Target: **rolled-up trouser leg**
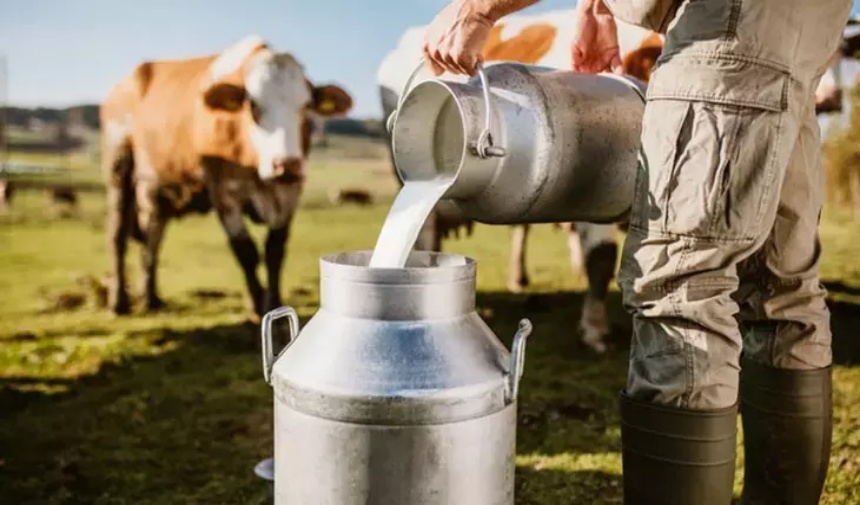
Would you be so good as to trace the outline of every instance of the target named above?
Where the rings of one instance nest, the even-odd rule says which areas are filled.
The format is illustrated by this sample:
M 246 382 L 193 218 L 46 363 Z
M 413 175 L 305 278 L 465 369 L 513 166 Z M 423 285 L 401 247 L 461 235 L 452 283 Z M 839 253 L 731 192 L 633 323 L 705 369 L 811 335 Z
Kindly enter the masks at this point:
M 757 253 L 739 266 L 741 286 L 736 296 L 741 308 L 740 319 L 744 342 L 740 390 L 745 449 L 743 505 L 783 504 L 788 505 L 813 505 L 819 502 L 828 467 L 832 435 L 831 372 L 829 366 L 832 360 L 829 315 L 825 302 L 825 291 L 819 283 L 818 268 L 821 249 L 817 231 L 823 196 L 823 172 L 818 154 L 819 134 L 815 116 L 810 112 L 800 130 L 785 177 L 776 220 L 767 242 Z
M 820 158 L 820 134 L 811 98 L 805 106 L 807 112 L 794 145 L 781 188 L 776 217 L 766 242 L 756 253 L 738 265 L 740 286 L 734 297 L 739 304 L 744 354 L 748 359 L 774 368 L 800 370 L 810 370 L 828 367 L 832 361 L 830 315 L 825 301 L 826 293 L 819 280 L 819 266 L 821 251 L 818 229 L 824 194 L 824 172 Z
M 789 114 L 749 107 L 727 106 L 703 101 L 667 100 L 649 101 L 643 122 L 642 153 L 630 229 L 625 242 L 619 277 L 625 305 L 634 317 L 627 393 L 634 399 L 687 409 L 720 409 L 736 404 L 741 338 L 735 317 L 738 307 L 732 296 L 738 287 L 737 264 L 758 249 L 766 238 L 776 213 L 779 186 L 788 156 L 783 152 L 783 136 L 795 137 L 797 129 Z
M 838 44 L 851 4 L 850 0 L 762 0 L 755 2 L 703 0 L 684 3 L 667 33 L 663 57 L 651 76 L 641 138 L 641 153 L 629 230 L 622 257 L 619 282 L 634 325 L 627 390 L 630 397 L 676 407 L 708 409 L 726 407 L 736 402 L 741 336 L 735 318 L 739 308 L 732 296 L 740 284 L 738 265 L 768 242 L 770 260 L 791 254 L 791 241 L 769 242 L 773 230 L 791 234 L 795 228 L 814 230 L 817 225 L 819 196 L 809 193 L 809 177 L 820 177 L 820 172 L 806 170 L 802 178 L 786 171 L 799 150 L 803 166 L 817 166 L 817 143 L 802 140 L 812 136 L 800 130 L 816 129 L 812 104 L 815 88 Z M 795 275 L 779 289 L 786 294 L 768 293 L 769 304 L 803 324 L 779 322 L 764 314 L 768 325 L 795 326 L 783 335 L 798 335 L 791 349 L 814 348 L 828 335 L 822 315 L 823 299 L 812 262 L 807 258 L 807 274 Z M 805 236 L 804 248 L 817 247 L 814 236 Z M 784 193 L 792 193 L 795 203 L 786 207 Z M 803 350 L 801 361 L 813 354 Z

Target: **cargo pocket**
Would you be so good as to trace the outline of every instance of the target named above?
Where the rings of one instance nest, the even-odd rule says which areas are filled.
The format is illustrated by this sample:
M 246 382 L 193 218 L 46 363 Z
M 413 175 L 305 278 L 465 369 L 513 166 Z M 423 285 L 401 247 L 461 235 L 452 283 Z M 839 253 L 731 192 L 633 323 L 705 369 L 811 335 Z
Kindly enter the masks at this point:
M 786 107 L 786 96 L 789 79 L 787 73 L 739 60 L 708 57 L 699 59 L 679 58 L 666 63 L 656 72 L 648 91 L 648 100 L 643 129 L 640 170 L 635 208 L 639 215 L 632 219 L 632 224 L 665 234 L 721 241 L 751 241 L 763 232 L 762 222 L 765 212 L 773 206 L 774 189 L 782 172 L 777 162 L 780 147 L 780 127 Z

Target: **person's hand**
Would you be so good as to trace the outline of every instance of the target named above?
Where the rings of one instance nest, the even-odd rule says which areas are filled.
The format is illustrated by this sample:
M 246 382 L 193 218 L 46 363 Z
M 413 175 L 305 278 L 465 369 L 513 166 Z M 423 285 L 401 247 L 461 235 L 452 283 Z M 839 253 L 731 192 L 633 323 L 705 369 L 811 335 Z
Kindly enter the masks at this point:
M 576 24 L 571 51 L 572 69 L 577 72 L 588 73 L 598 73 L 607 71 L 622 73 L 622 65 L 618 40 L 616 22 L 611 12 L 607 9 L 602 0 L 581 0 L 576 9 Z
M 475 75 L 478 64 L 483 62 L 482 49 L 488 38 L 494 22 L 484 14 L 476 10 L 472 3 L 467 0 L 454 0 L 437 15 L 426 30 L 423 52 L 434 75 L 440 75 L 446 71 L 457 74 Z

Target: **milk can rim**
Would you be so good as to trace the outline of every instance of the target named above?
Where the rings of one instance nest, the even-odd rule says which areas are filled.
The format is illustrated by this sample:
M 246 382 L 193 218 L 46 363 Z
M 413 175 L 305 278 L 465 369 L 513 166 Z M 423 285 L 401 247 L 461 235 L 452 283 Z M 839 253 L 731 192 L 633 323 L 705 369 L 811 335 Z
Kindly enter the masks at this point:
M 351 281 L 368 282 L 376 284 L 427 284 L 449 282 L 464 280 L 474 280 L 476 275 L 476 260 L 467 256 L 450 253 L 426 251 L 414 251 L 410 254 L 410 258 L 423 257 L 428 260 L 441 259 L 451 260 L 452 264 L 446 264 L 430 266 L 410 266 L 402 268 L 371 268 L 366 265 L 372 256 L 373 250 L 359 250 L 357 251 L 344 251 L 325 255 L 320 258 L 320 272 L 322 278 L 333 278 Z M 365 259 L 365 265 L 352 264 L 343 261 L 349 257 Z
M 473 85 L 473 79 L 461 82 L 433 77 L 419 82 L 406 92 L 396 116 L 390 135 L 390 146 L 395 156 L 399 151 L 399 146 L 403 144 L 402 139 L 403 132 L 397 120 L 400 116 L 403 110 L 409 110 L 415 106 L 415 97 L 422 93 L 426 93 L 426 89 L 440 88 L 446 91 L 448 96 L 456 106 L 464 140 L 460 155 L 460 160 L 456 172 L 445 176 L 451 181 L 457 181 L 463 169 L 467 155 L 467 150 L 469 127 L 464 116 L 461 98 L 454 90 L 456 86 Z M 420 177 L 405 177 L 406 173 L 395 161 L 394 167 L 399 179 L 405 182 L 408 178 L 414 181 L 425 180 Z

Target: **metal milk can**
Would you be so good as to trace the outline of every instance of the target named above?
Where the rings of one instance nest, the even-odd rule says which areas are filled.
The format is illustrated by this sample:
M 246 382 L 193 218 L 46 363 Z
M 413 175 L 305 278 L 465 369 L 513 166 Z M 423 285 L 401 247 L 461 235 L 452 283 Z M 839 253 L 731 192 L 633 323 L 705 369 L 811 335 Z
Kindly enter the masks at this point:
M 466 81 L 440 78 L 425 80 L 409 90 L 419 66 L 407 82 L 398 107 L 388 119 L 394 163 L 402 182 L 442 178 L 450 184 L 443 198 L 455 204 L 464 215 L 476 221 L 493 224 L 509 224 L 581 221 L 599 223 L 617 222 L 626 216 L 632 204 L 646 85 L 633 77 L 608 74 L 591 75 L 504 61 L 478 68 L 478 75 Z
M 371 251 L 331 254 L 321 259 L 321 301 L 319 310 L 301 331 L 295 310 L 285 306 L 265 315 L 262 326 L 264 376 L 274 389 L 275 503 L 279 505 L 507 505 L 514 504 L 516 401 L 530 322 L 522 319 L 510 353 L 475 311 L 475 261 L 459 255 L 414 251 L 403 269 L 368 269 Z M 272 326 L 275 319 L 288 317 L 291 340 L 276 357 L 272 351 Z

